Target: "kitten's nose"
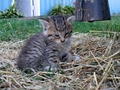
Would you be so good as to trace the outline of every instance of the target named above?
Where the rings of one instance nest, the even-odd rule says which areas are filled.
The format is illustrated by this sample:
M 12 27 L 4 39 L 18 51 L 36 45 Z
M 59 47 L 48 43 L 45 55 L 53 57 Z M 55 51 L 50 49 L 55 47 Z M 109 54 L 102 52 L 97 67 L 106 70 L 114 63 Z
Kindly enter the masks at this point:
M 65 42 L 65 39 L 64 39 L 60 41 L 63 42 L 61 43 Z

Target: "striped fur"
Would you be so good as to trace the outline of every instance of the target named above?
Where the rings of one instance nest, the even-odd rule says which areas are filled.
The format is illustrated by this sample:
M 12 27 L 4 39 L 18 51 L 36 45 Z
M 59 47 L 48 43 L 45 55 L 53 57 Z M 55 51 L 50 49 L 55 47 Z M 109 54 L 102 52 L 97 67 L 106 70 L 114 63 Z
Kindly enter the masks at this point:
M 17 61 L 17 65 L 19 69 L 24 69 L 31 68 L 37 71 L 38 70 L 44 70 L 49 69 L 50 66 L 52 69 L 60 67 L 59 66 L 59 62 L 61 61 L 66 62 L 64 61 L 68 62 L 73 60 L 77 58 L 76 57 L 72 55 L 69 51 L 70 45 L 71 40 L 70 40 L 72 33 L 73 28 L 72 25 L 72 21 L 74 18 L 74 16 L 69 17 L 61 16 L 51 16 L 51 17 L 40 19 L 39 19 L 43 27 L 43 32 L 41 32 L 31 37 L 23 47 L 18 57 Z

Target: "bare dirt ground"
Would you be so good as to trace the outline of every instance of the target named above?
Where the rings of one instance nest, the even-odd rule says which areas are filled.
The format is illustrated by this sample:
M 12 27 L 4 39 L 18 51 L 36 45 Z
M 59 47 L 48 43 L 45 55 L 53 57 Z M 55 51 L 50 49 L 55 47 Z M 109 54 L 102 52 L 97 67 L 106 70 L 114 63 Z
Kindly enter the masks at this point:
M 17 69 L 16 66 L 16 58 L 24 42 L 25 41 L 14 41 L 6 42 L 4 41 L 0 42 L 0 90 L 120 90 L 120 39 L 116 39 L 116 35 L 113 36 L 113 38 L 109 39 L 105 37 L 100 37 L 94 36 L 87 34 L 77 34 L 77 33 L 73 35 L 73 39 L 71 51 L 76 54 L 80 55 L 81 59 L 78 61 L 74 61 L 70 63 L 61 63 L 61 65 L 62 69 L 57 72 L 43 72 L 45 71 L 36 72 L 29 74 L 24 73 L 24 72 Z

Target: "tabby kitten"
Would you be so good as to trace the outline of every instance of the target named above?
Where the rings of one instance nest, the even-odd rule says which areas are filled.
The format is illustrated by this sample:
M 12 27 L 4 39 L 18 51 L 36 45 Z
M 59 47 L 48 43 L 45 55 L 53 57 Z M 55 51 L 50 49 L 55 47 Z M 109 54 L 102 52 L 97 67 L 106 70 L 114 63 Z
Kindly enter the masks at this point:
M 47 70 L 51 68 L 51 70 L 56 70 L 54 69 L 59 68 L 59 62 L 71 62 L 73 60 L 79 60 L 79 57 L 77 56 L 72 55 L 69 51 L 70 47 L 72 31 L 73 29 L 72 25 L 72 21 L 73 21 L 75 17 L 73 16 L 68 17 L 64 16 L 60 15 L 62 16 L 51 16 L 47 18 L 43 18 L 39 19 L 43 27 L 43 32 L 41 32 L 35 35 L 29 39 L 22 49 L 18 57 L 17 61 L 17 65 L 19 69 L 33 69 L 37 71 L 40 70 Z

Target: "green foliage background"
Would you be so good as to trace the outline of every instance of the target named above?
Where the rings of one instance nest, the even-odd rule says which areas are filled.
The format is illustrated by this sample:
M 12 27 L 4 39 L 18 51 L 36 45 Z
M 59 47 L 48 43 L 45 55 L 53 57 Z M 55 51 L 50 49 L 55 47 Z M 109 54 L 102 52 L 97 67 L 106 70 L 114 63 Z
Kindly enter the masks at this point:
M 25 16 L 17 10 L 16 7 L 16 1 L 14 4 L 4 11 L 0 11 L 0 19 L 5 18 L 20 18 Z
M 52 7 L 54 8 L 50 11 L 50 15 L 62 15 L 60 14 L 65 15 L 71 15 L 75 14 L 74 11 L 75 13 L 75 8 L 71 6 L 68 5 L 64 7 L 61 5 L 56 6 L 58 7 Z

